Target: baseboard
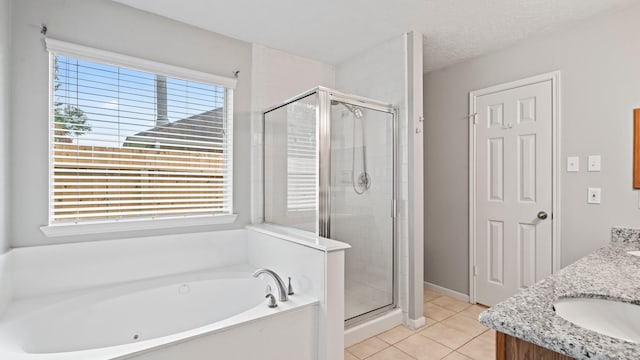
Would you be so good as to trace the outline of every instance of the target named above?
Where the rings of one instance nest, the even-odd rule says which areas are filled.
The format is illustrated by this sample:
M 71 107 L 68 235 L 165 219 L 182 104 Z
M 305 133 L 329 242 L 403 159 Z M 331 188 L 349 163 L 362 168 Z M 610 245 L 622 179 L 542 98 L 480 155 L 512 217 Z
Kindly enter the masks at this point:
M 396 308 L 378 317 L 345 330 L 345 348 L 386 331 L 398 325 L 402 324 L 402 318 L 403 314 L 401 308 Z
M 424 288 L 427 289 L 432 290 L 456 299 L 464 301 L 469 302 L 470 298 L 469 295 L 464 294 L 441 286 L 430 283 L 425 281 L 424 284 Z
M 416 329 L 420 328 L 426 324 L 426 318 L 423 316 L 416 319 L 406 319 L 405 322 L 407 327 L 412 330 L 416 330 Z

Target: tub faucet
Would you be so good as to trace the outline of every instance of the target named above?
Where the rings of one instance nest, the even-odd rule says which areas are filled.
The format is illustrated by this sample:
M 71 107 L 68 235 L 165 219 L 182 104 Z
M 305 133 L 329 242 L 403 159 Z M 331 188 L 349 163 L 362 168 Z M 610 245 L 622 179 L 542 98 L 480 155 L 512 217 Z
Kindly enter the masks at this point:
M 279 299 L 282 302 L 288 300 L 287 289 L 283 281 L 280 276 L 273 271 L 268 269 L 258 269 L 253 273 L 253 277 L 257 278 L 258 277 L 263 274 L 269 275 L 275 282 L 278 289 Z

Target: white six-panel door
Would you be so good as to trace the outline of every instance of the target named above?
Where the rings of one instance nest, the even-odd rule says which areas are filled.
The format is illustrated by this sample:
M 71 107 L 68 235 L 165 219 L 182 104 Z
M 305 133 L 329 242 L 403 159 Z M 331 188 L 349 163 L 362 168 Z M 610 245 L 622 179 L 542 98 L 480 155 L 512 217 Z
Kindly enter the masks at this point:
M 475 148 L 476 159 L 475 200 L 475 288 L 476 302 L 491 306 L 552 273 L 552 186 L 553 182 L 552 141 L 553 95 L 552 82 L 550 80 L 486 94 L 476 97 Z

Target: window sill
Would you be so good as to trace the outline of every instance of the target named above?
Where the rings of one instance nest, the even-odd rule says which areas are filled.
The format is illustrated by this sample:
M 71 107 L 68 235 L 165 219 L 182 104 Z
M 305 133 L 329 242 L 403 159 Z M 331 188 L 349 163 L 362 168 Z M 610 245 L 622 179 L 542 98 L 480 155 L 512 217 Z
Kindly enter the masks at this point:
M 42 226 L 39 228 L 46 237 L 56 237 L 82 235 L 135 231 L 187 227 L 224 224 L 229 224 L 235 222 L 238 214 L 230 214 L 228 215 L 217 215 L 182 218 L 175 218 L 144 220 L 128 220 L 109 222 L 103 222 L 76 224 L 61 224 Z

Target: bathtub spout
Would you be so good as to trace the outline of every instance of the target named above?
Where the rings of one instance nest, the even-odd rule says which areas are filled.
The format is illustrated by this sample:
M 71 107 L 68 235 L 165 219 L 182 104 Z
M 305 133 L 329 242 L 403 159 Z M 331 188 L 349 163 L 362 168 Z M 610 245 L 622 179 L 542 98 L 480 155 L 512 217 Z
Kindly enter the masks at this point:
M 253 273 L 253 277 L 258 277 L 263 274 L 269 275 L 275 282 L 278 289 L 279 296 L 279 300 L 282 302 L 288 300 L 287 289 L 283 281 L 280 276 L 273 271 L 268 269 L 258 269 Z

